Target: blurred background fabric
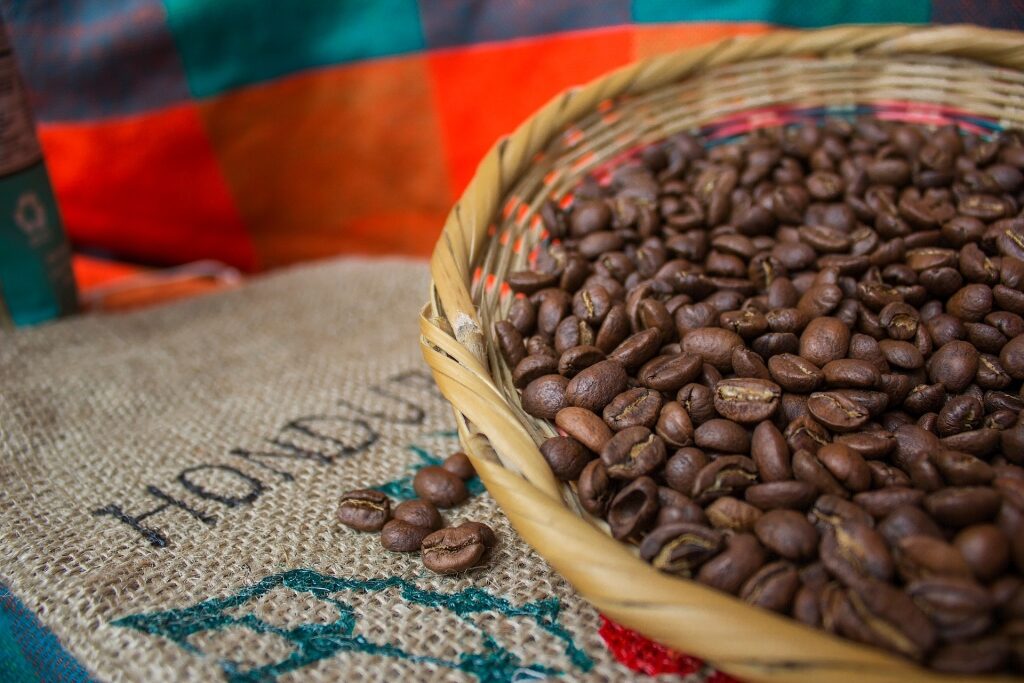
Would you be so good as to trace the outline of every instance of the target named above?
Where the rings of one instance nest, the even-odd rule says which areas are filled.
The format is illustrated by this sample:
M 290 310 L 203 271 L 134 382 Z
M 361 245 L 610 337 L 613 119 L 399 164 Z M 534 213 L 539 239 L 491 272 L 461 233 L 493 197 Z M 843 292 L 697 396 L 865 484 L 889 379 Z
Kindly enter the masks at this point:
M 642 57 L 732 36 L 765 32 L 776 26 L 817 27 L 838 23 L 974 23 L 1005 28 L 1024 28 L 1024 3 L 1019 0 L 964 2 L 949 0 L 713 0 L 373 0 L 0 0 L 0 7 L 30 93 L 47 162 L 64 221 L 76 252 L 157 267 L 213 258 L 247 273 L 339 253 L 429 255 L 446 215 L 486 150 L 559 91 Z M 76 260 L 76 274 L 85 289 L 120 270 L 85 257 Z

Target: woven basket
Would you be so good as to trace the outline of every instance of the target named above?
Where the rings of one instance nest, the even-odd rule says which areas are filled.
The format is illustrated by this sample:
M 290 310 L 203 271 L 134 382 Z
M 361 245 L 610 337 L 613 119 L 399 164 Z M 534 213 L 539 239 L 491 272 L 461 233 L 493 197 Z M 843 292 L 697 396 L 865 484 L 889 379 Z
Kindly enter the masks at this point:
M 463 443 L 487 487 L 522 536 L 605 615 L 673 648 L 702 658 L 746 681 L 950 681 L 900 658 L 807 627 L 693 582 L 660 573 L 638 558 L 634 549 L 609 537 L 606 526 L 583 512 L 572 492 L 553 477 L 537 446 L 554 431 L 551 425 L 526 415 L 493 338 L 493 323 L 504 316 L 513 297 L 504 282 L 507 273 L 529 267 L 531 256 L 547 237 L 537 212 L 545 200 L 566 201 L 580 180 L 641 146 L 682 131 L 693 131 L 711 140 L 726 140 L 757 128 L 834 115 L 872 114 L 879 117 L 929 124 L 955 124 L 977 133 L 1024 126 L 1024 39 L 1021 34 L 964 27 L 920 28 L 885 26 L 839 28 L 810 32 L 781 31 L 750 39 L 735 39 L 638 62 L 555 98 L 487 153 L 471 183 L 450 214 L 432 258 L 433 295 L 421 318 L 422 348 L 442 392 L 454 406 Z M 1011 680 L 989 676 L 977 681 Z

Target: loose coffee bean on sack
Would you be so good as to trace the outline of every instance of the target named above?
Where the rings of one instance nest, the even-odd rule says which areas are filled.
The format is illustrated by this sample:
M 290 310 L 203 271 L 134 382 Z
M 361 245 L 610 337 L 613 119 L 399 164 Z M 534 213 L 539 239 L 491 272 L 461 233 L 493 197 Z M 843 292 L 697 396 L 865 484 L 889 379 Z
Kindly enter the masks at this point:
M 475 567 L 497 542 L 495 534 L 487 525 L 471 520 L 454 527 L 442 528 L 444 522 L 437 507 L 454 507 L 469 497 L 464 481 L 476 476 L 473 466 L 466 453 L 456 452 L 447 458 L 440 467 L 431 466 L 421 469 L 414 478 L 414 490 L 423 498 L 407 500 L 391 510 L 389 498 L 382 492 L 369 489 L 359 489 L 342 494 L 338 514 L 341 523 L 358 531 L 379 531 L 381 544 L 386 550 L 403 553 L 421 552 L 424 566 L 438 574 L 454 573 Z M 531 278 L 524 276 L 519 282 L 529 282 Z
M 507 280 L 517 298 L 493 334 L 528 413 L 562 430 L 540 448 L 558 479 L 573 483 L 585 511 L 607 520 L 612 533 L 660 570 L 696 580 L 844 637 L 890 650 L 936 669 L 960 673 L 1024 670 L 1024 134 L 1009 130 L 991 137 L 865 119 L 756 131 L 743 141 L 706 150 L 688 134 L 678 135 L 583 183 L 567 209 L 548 204 L 541 214 L 554 241 L 540 253 L 533 270 L 512 273 Z M 467 531 L 447 529 L 424 540 L 425 559 L 440 572 L 475 561 L 487 546 Z M 447 491 L 439 479 L 429 490 Z

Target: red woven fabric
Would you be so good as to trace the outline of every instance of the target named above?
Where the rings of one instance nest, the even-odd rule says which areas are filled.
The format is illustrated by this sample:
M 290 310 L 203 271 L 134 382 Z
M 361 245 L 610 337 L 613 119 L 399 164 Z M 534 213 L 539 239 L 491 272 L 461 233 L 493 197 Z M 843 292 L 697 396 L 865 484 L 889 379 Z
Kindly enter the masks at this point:
M 689 675 L 701 670 L 705 665 L 700 659 L 676 652 L 662 645 L 652 641 L 632 630 L 620 625 L 601 615 L 602 624 L 599 633 L 607 646 L 618 661 L 636 672 L 649 675 L 670 674 Z M 736 679 L 715 670 L 707 678 L 708 683 L 739 683 Z

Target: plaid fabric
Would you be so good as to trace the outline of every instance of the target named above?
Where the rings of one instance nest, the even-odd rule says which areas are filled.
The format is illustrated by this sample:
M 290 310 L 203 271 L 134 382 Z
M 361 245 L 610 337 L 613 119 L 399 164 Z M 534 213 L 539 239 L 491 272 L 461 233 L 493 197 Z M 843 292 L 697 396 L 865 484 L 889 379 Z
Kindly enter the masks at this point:
M 429 254 L 446 213 L 489 146 L 557 92 L 640 57 L 733 35 L 763 32 L 775 25 L 810 27 L 846 22 L 972 21 L 1008 27 L 1024 23 L 1019 0 L 961 3 L 955 0 L 817 0 L 812 4 L 775 0 L 543 0 L 379 0 L 372 2 L 305 0 L 286 4 L 264 0 L 0 0 L 0 5 L 32 95 L 44 148 L 66 226 L 76 246 L 150 263 L 174 263 L 212 257 L 250 271 L 340 252 Z

